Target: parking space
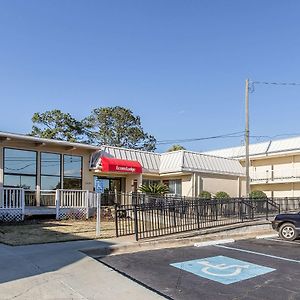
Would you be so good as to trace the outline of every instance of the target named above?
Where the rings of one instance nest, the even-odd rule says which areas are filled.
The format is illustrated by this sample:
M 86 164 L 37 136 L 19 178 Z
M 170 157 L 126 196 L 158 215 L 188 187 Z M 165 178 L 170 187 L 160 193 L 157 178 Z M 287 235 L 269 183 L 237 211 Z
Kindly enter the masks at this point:
M 232 243 L 201 247 L 187 247 L 157 250 L 103 257 L 100 261 L 128 277 L 170 299 L 289 299 L 299 299 L 300 291 L 300 241 L 286 242 L 276 238 L 257 240 L 245 240 Z

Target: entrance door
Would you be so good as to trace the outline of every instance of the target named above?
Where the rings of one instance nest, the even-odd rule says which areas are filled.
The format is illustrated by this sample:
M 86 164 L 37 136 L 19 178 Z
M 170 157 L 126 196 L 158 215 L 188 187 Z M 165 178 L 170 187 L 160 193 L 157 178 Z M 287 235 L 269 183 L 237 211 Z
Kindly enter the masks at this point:
M 101 185 L 103 186 L 103 191 L 102 200 L 101 198 L 102 205 L 112 205 L 117 202 L 120 197 L 120 194 L 122 190 L 122 179 L 120 178 L 112 178 L 106 177 L 94 176 L 95 180 L 97 179 L 101 181 Z M 94 186 L 95 188 L 95 183 Z

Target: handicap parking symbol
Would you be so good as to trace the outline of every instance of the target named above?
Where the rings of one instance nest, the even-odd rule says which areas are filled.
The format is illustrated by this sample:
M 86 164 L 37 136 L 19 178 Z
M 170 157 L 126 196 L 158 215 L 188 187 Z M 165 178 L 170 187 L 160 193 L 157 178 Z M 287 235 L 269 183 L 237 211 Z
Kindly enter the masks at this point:
M 275 269 L 239 260 L 224 256 L 216 256 L 207 258 L 192 260 L 183 262 L 173 263 L 170 265 L 177 268 L 194 274 L 198 276 L 218 282 L 226 285 L 230 284 L 265 274 L 270 272 L 275 271 Z

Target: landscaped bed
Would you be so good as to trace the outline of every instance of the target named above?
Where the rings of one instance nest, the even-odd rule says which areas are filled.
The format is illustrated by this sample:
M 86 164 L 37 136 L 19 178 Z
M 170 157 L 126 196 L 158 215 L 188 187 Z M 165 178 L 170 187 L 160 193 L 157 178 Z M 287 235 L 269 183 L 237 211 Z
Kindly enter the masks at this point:
M 20 245 L 67 241 L 89 239 L 96 239 L 96 220 L 63 220 L 59 221 L 55 220 L 27 220 L 23 222 L 11 224 L 0 224 L 0 243 L 4 243 L 10 245 Z M 100 239 L 115 237 L 115 226 L 114 222 L 103 221 L 101 224 L 101 232 Z

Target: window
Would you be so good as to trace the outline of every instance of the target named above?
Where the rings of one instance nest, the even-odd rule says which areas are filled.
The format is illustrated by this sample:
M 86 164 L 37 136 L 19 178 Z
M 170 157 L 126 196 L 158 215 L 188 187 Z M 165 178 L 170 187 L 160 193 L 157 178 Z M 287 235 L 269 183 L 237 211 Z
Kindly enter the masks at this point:
M 20 149 L 4 148 L 4 186 L 11 187 L 22 187 L 26 189 L 35 190 L 36 186 L 37 155 L 35 151 L 21 150 Z
M 82 157 L 78 156 L 66 155 L 64 155 L 64 173 L 63 188 L 66 189 L 82 189 Z
M 61 188 L 61 156 L 60 154 L 50 153 L 41 153 L 41 189 L 44 190 L 53 190 Z
M 169 189 L 169 193 L 171 194 L 182 195 L 182 182 L 179 178 L 178 180 L 171 180 L 163 181 L 163 183 L 167 185 Z
M 147 185 L 148 186 L 158 184 L 160 184 L 161 181 L 159 180 L 143 179 L 142 182 L 143 185 Z

